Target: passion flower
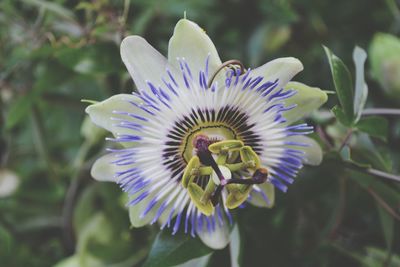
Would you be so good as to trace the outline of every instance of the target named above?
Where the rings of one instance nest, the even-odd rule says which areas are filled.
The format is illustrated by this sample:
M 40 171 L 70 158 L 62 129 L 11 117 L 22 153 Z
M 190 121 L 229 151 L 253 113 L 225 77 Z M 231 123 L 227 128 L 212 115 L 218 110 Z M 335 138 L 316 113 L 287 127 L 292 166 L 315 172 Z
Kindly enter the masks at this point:
M 212 42 L 203 30 L 196 24 L 183 18 L 177 24 L 169 45 L 168 60 L 138 35 L 126 37 L 121 44 L 121 56 L 137 87 L 137 93 L 115 95 L 104 101 L 89 106 L 86 110 L 93 122 L 114 134 L 109 140 L 121 144 L 121 148 L 109 150 L 108 154 L 96 161 L 92 169 L 92 176 L 99 180 L 111 180 L 117 182 L 130 198 L 129 203 L 132 223 L 135 227 L 159 221 L 161 228 L 172 227 L 174 234 L 182 227 L 187 234 L 198 235 L 205 243 L 214 248 L 223 248 L 229 240 L 228 221 L 232 221 L 230 210 L 249 202 L 257 206 L 273 207 L 275 187 L 285 192 L 304 163 L 317 164 L 321 161 L 321 150 L 317 143 L 304 135 L 312 132 L 312 127 L 304 123 L 293 123 L 324 103 L 328 97 L 320 89 L 289 81 L 304 68 L 299 60 L 291 57 L 277 59 L 255 69 L 246 69 L 236 59 L 222 63 Z

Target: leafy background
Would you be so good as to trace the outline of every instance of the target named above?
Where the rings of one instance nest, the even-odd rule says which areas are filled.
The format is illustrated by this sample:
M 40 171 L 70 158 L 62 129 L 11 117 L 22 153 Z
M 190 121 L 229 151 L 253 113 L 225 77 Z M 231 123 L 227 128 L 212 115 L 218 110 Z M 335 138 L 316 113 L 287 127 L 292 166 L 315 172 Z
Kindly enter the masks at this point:
M 400 42 L 396 36 L 400 31 L 400 12 L 396 1 L 355 0 L 351 1 L 284 0 L 256 1 L 223 0 L 219 1 L 137 0 L 125 1 L 97 0 L 87 1 L 1 0 L 0 5 L 0 152 L 0 266 L 63 267 L 86 266 L 172 266 L 204 255 L 199 265 L 189 262 L 187 266 L 400 266 L 400 183 L 368 174 L 371 169 L 391 173 L 399 173 L 400 121 L 394 116 L 380 117 L 357 123 L 344 111 L 352 109 L 352 93 L 355 68 L 351 58 L 355 44 L 368 51 L 365 78 L 370 90 L 366 107 L 400 108 Z M 104 133 L 85 120 L 83 99 L 102 100 L 114 94 L 134 90 L 133 84 L 119 57 L 119 43 L 124 36 L 134 34 L 143 36 L 164 54 L 175 24 L 185 11 L 188 18 L 195 21 L 205 29 L 215 43 L 223 60 L 240 59 L 246 66 L 254 67 L 279 56 L 296 56 L 303 62 L 305 69 L 296 80 L 331 91 L 336 91 L 322 110 L 306 120 L 317 128 L 314 136 L 321 144 L 325 152 L 324 162 L 318 167 L 305 168 L 287 194 L 278 193 L 275 207 L 269 211 L 249 206 L 235 212 L 237 222 L 233 235 L 237 243 L 220 251 L 213 251 L 203 246 L 199 240 L 180 235 L 172 238 L 167 230 L 160 233 L 157 225 L 131 230 L 128 214 L 124 205 L 126 200 L 116 185 L 92 181 L 89 173 L 91 164 L 105 150 Z M 330 48 L 344 63 L 338 63 L 340 75 L 332 74 L 322 44 Z M 330 55 L 330 61 L 339 59 Z

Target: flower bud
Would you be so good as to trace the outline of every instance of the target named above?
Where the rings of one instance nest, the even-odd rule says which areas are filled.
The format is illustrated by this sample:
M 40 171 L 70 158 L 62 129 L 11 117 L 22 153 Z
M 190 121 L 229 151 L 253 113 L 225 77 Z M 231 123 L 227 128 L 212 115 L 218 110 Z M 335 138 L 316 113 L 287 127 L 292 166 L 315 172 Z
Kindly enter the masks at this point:
M 369 50 L 371 67 L 373 76 L 380 84 L 383 87 L 385 94 L 396 100 L 400 103 L 400 40 L 395 36 L 389 34 L 379 33 L 374 36 L 374 37 L 370 46 Z

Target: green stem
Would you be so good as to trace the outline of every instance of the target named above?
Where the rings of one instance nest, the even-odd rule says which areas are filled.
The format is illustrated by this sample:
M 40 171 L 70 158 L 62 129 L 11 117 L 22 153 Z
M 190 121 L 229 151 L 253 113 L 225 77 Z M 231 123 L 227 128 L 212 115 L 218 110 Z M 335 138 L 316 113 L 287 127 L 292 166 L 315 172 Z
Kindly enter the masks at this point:
M 345 163 L 345 167 L 368 174 L 375 176 L 400 182 L 400 176 L 393 174 L 392 174 L 375 169 L 366 167 L 362 167 L 355 164 L 351 162 L 346 161 Z
M 72 168 L 76 171 L 81 169 L 85 161 L 87 155 L 89 151 L 93 144 L 90 142 L 86 140 L 85 140 L 80 147 L 74 160 L 72 164 Z
M 56 178 L 56 173 L 53 165 L 51 161 L 51 157 L 49 156 L 47 144 L 45 140 L 46 140 L 45 127 L 44 127 L 40 112 L 38 108 L 34 105 L 32 108 L 31 118 L 33 127 L 33 132 L 34 144 L 39 155 L 43 160 L 47 167 L 47 168 L 50 173 L 51 177 Z
M 339 152 L 346 146 L 350 139 L 352 135 L 353 131 L 354 130 L 350 128 L 347 133 L 339 149 Z
M 387 212 L 394 218 L 400 221 L 400 216 L 388 203 L 384 200 L 371 188 L 367 188 L 368 193 L 377 201 L 378 205 L 384 209 Z
M 74 235 L 72 221 L 73 213 L 75 202 L 76 197 L 79 187 L 81 179 L 81 173 L 87 156 L 93 144 L 91 141 L 85 140 L 80 147 L 74 160 L 71 164 L 72 172 L 71 177 L 71 182 L 66 193 L 62 213 L 64 233 L 67 246 L 72 251 L 74 247 Z
M 373 108 L 369 109 L 365 109 L 362 113 L 363 116 L 374 115 L 389 115 L 400 116 L 400 109 L 395 109 L 377 108 Z
M 122 25 L 125 26 L 128 16 L 130 4 L 130 0 L 124 0 L 124 5 L 122 19 Z

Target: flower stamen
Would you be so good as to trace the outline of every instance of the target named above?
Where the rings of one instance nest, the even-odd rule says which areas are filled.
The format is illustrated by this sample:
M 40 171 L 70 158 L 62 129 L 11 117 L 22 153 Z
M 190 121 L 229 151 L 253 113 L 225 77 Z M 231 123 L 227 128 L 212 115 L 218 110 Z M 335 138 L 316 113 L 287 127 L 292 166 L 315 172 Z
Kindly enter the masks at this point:
M 235 208 L 242 204 L 248 197 L 252 189 L 252 185 L 266 183 L 268 176 L 268 169 L 260 167 L 261 162 L 258 156 L 250 146 L 244 146 L 243 142 L 239 140 L 226 140 L 215 142 L 206 135 L 201 133 L 193 137 L 193 146 L 196 150 L 196 154 L 189 161 L 182 178 L 182 184 L 188 191 L 189 195 L 198 209 L 205 215 L 209 215 L 213 213 L 214 209 L 218 204 L 221 198 L 222 191 L 226 188 L 227 194 L 225 205 L 230 209 Z M 207 181 L 205 188 L 203 181 Z

